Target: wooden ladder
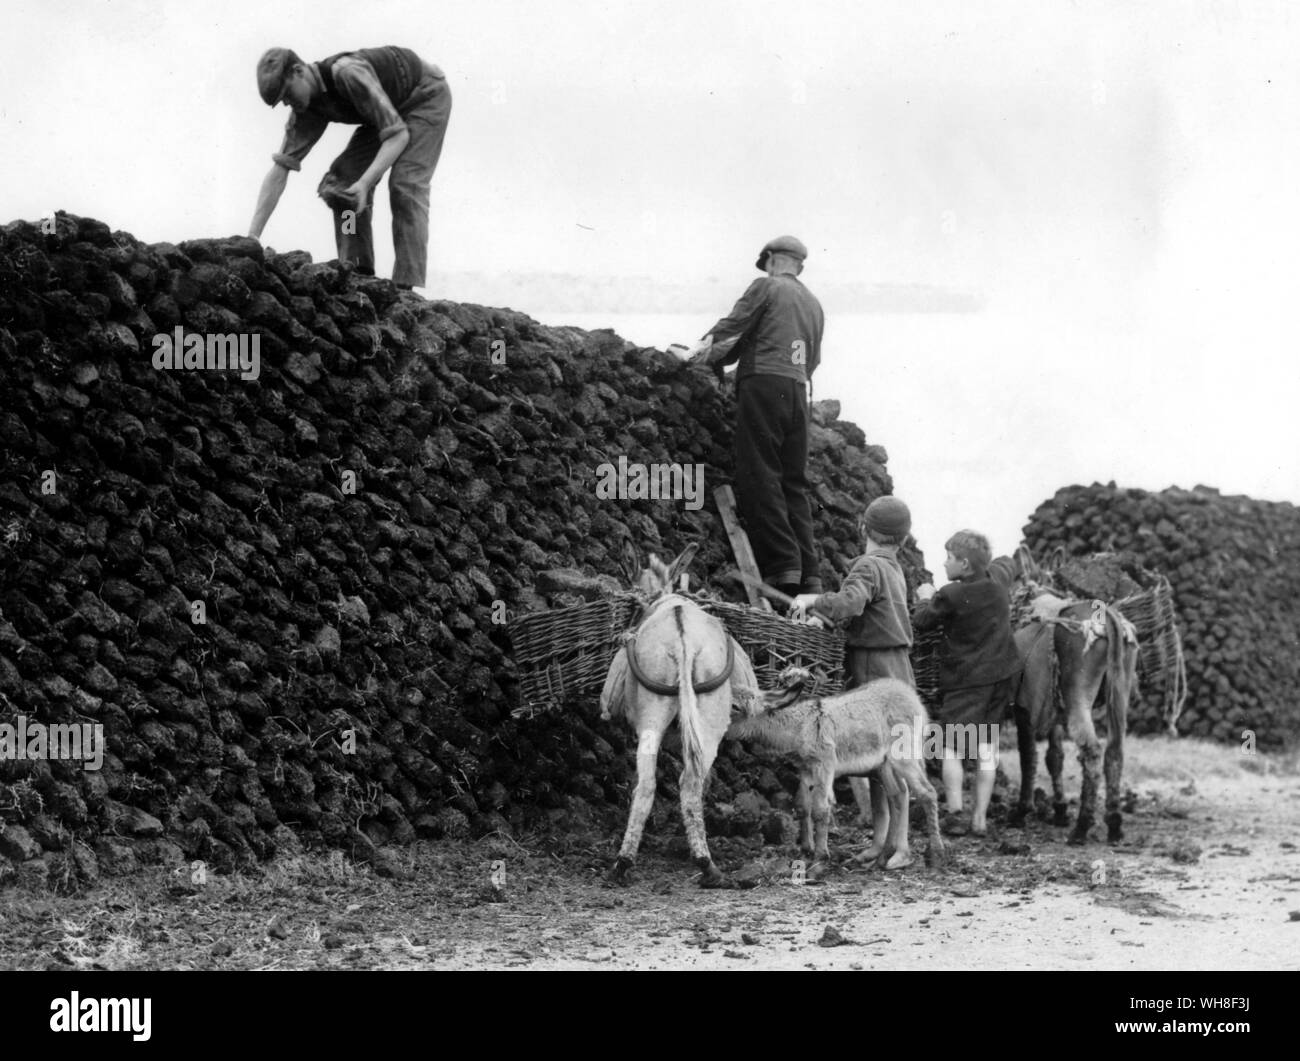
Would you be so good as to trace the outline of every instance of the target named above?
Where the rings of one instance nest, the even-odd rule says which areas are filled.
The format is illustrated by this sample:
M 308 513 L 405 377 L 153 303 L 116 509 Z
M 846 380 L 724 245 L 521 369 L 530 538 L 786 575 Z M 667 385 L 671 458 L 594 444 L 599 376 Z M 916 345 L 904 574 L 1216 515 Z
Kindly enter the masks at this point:
M 761 579 L 747 534 L 740 524 L 737 515 L 733 490 L 728 484 L 714 488 L 713 496 L 726 529 L 737 565 L 741 572 L 757 581 Z M 751 585 L 746 583 L 745 590 L 750 606 L 769 612 L 773 610 L 770 601 Z

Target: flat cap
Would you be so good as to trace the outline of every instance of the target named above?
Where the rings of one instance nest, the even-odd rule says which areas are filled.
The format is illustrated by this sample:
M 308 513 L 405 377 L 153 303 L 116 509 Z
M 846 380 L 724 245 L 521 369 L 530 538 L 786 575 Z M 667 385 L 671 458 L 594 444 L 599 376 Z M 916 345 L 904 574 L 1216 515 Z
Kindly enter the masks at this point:
M 793 236 L 785 235 L 771 240 L 764 246 L 755 264 L 758 269 L 764 269 L 769 254 L 776 252 L 783 253 L 795 258 L 802 262 L 807 256 L 807 249 L 803 242 Z
M 257 70 L 258 89 L 262 99 L 270 106 L 275 106 L 280 96 L 284 81 L 295 58 L 295 54 L 288 48 L 274 47 L 267 50 L 258 61 Z

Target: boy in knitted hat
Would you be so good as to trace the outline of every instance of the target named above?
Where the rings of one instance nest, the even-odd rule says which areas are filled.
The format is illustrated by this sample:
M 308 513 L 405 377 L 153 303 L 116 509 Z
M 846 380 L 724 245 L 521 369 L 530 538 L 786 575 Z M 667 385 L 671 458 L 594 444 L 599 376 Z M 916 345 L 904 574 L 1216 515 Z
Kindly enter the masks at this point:
M 859 687 L 874 678 L 891 677 L 916 685 L 909 653 L 914 638 L 908 608 L 906 579 L 896 553 L 911 531 L 910 511 L 902 501 L 889 495 L 870 502 L 860 521 L 866 550 L 853 564 L 838 592 L 797 595 L 791 607 L 791 618 L 800 619 L 806 614 L 815 620 L 831 622 L 848 620 L 846 635 L 846 688 Z M 889 814 L 882 785 L 872 778 L 869 811 L 865 780 L 850 778 L 863 823 L 869 816 L 873 823 L 873 845 L 857 858 L 866 862 L 878 855 L 888 830 Z M 891 867 L 904 865 L 910 860 L 905 848 L 889 862 Z
M 806 614 L 831 622 L 849 620 L 846 635 L 846 688 L 853 688 L 875 677 L 893 677 L 915 685 L 910 656 L 913 635 L 908 609 L 906 581 L 896 553 L 911 531 L 910 509 L 898 498 L 886 496 L 875 499 L 865 510 L 858 526 L 864 535 L 865 551 L 856 559 L 837 593 L 801 594 L 795 598 L 790 615 L 796 619 Z
M 963 763 L 955 748 L 957 733 L 970 733 L 969 726 L 993 728 L 977 728 L 979 765 L 975 778 L 975 803 L 969 831 L 981 837 L 987 833 L 987 810 L 993 789 L 998 757 L 997 728 L 1012 697 L 1012 678 L 1022 668 L 1010 621 L 1010 601 L 1007 586 L 1014 574 L 1013 562 L 1004 558 L 992 561 L 988 538 L 972 530 L 961 530 L 946 542 L 945 572 L 951 581 L 939 590 L 928 584 L 918 588 L 919 607 L 911 619 L 918 632 L 937 627 L 945 634 L 939 662 L 939 685 L 942 697 L 939 718 L 946 734 L 942 769 L 949 819 L 948 832 L 959 835 L 967 830 L 951 818 L 962 810 Z

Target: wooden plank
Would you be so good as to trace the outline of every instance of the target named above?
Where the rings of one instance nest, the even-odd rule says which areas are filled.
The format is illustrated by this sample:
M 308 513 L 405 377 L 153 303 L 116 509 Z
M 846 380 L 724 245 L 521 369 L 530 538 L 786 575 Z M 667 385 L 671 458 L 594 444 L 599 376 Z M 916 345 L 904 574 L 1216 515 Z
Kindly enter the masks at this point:
M 748 538 L 737 517 L 733 489 L 726 484 L 714 489 L 714 498 L 730 541 L 737 565 L 742 572 L 756 581 L 762 581 Z M 771 602 L 746 582 L 746 592 L 750 606 L 772 612 Z
M 795 598 L 788 595 L 762 581 L 735 570 L 730 572 L 725 576 L 741 582 L 747 586 L 751 587 L 768 599 L 776 601 L 788 607 L 792 606 Z

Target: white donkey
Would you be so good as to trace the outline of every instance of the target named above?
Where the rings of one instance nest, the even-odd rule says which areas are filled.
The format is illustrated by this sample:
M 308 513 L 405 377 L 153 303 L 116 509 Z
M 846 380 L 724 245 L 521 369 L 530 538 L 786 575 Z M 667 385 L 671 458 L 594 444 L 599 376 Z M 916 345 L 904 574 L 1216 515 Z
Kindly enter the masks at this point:
M 600 699 L 602 720 L 622 713 L 638 735 L 636 788 L 623 841 L 609 878 L 624 884 L 639 847 L 646 818 L 654 801 L 658 752 L 664 733 L 676 716 L 682 739 L 683 769 L 680 778 L 680 804 L 691 855 L 703 874 L 700 883 L 705 888 L 730 887 L 731 881 L 715 866 L 707 845 L 703 815 L 703 788 L 722 738 L 731 723 L 733 699 L 741 714 L 747 714 L 758 691 L 756 676 L 745 652 L 728 634 L 722 623 L 688 598 L 673 592 L 673 584 L 695 555 L 697 545 L 690 546 L 668 566 L 652 554 L 647 568 L 639 573 L 636 549 L 627 543 L 624 550 L 624 570 L 650 602 L 641 622 L 611 663 Z

